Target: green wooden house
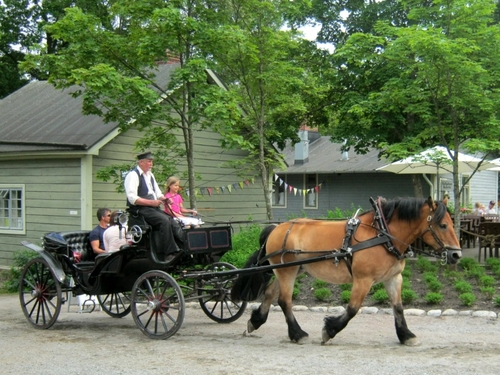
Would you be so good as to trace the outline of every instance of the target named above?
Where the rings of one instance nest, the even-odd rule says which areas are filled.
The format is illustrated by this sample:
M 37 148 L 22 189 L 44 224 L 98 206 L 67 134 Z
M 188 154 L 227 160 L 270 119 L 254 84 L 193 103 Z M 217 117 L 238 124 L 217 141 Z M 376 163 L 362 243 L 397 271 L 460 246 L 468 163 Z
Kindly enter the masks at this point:
M 95 174 L 101 167 L 129 162 L 133 167 L 137 151 L 133 147 L 141 135 L 136 129 L 122 134 L 115 123 L 105 124 L 98 116 L 85 116 L 81 114 L 82 101 L 69 95 L 70 91 L 55 90 L 48 82 L 32 82 L 0 101 L 0 266 L 11 266 L 13 252 L 24 249 L 20 242 L 26 240 L 39 244 L 44 233 L 55 231 L 88 230 L 97 225 L 96 211 L 100 206 L 112 209 L 125 209 L 125 194 L 116 192 L 116 185 L 98 180 Z M 265 206 L 260 179 L 249 180 L 237 176 L 232 169 L 223 167 L 224 162 L 242 157 L 246 154 L 241 150 L 222 150 L 219 143 L 220 135 L 210 131 L 198 131 L 195 140 L 195 170 L 202 177 L 198 185 L 197 208 L 206 223 L 220 221 L 265 220 Z M 165 64 L 158 67 L 157 81 L 166 87 L 176 64 Z M 207 82 L 218 83 L 212 73 L 207 71 Z

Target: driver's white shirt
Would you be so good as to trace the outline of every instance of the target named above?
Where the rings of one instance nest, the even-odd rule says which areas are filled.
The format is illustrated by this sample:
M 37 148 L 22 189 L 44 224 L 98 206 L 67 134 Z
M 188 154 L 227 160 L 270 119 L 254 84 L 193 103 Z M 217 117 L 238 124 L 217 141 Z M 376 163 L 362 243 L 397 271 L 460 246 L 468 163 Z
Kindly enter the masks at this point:
M 130 203 L 134 205 L 138 198 L 137 192 L 139 184 L 139 175 L 133 171 L 130 171 L 125 178 L 124 185 L 127 198 Z M 155 177 L 150 171 L 147 173 L 143 171 L 138 165 L 137 169 L 141 175 L 144 175 L 146 183 L 148 187 L 148 194 L 154 195 L 154 199 L 159 199 L 157 198 L 163 195 L 155 179 L 154 180 L 154 185 L 151 184 L 151 176 Z

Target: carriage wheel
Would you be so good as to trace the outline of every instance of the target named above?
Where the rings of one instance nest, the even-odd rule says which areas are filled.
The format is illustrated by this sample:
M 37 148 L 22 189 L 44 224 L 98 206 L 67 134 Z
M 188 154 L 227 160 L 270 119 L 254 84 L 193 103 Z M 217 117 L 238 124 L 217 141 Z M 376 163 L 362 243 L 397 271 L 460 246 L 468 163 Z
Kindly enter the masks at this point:
M 154 339 L 165 339 L 170 337 L 176 333 L 182 325 L 185 313 L 185 303 L 181 288 L 175 280 L 165 272 L 161 271 L 149 271 L 140 276 L 134 285 L 132 290 L 131 305 L 132 315 L 136 324 L 143 333 L 147 336 Z
M 236 269 L 231 263 L 219 262 L 206 267 L 208 272 L 214 273 L 214 277 L 206 280 L 202 280 L 198 288 L 199 300 L 200 305 L 205 314 L 211 319 L 219 323 L 230 323 L 238 319 L 244 312 L 248 302 L 234 302 L 231 298 L 230 294 L 233 283 L 237 276 L 217 276 L 215 273 Z
M 125 292 L 121 293 L 113 293 L 105 295 L 96 295 L 100 305 L 105 313 L 114 318 L 121 318 L 129 314 L 131 310 L 131 292 Z
M 60 313 L 62 302 L 62 295 L 61 286 L 47 262 L 42 258 L 36 258 L 29 261 L 24 268 L 21 276 L 19 290 L 21 307 L 26 318 L 35 328 L 42 329 L 48 329 L 55 323 Z

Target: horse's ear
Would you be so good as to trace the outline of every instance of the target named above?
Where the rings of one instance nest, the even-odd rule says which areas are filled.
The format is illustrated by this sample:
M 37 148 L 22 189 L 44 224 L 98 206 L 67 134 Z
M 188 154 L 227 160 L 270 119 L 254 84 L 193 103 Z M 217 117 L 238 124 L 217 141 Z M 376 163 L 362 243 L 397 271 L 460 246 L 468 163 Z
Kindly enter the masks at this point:
M 429 196 L 427 200 L 427 202 L 428 206 L 432 209 L 431 210 L 435 209 L 435 203 L 431 196 Z
M 448 206 L 448 195 L 445 195 L 443 199 L 443 204 L 444 202 L 445 206 Z

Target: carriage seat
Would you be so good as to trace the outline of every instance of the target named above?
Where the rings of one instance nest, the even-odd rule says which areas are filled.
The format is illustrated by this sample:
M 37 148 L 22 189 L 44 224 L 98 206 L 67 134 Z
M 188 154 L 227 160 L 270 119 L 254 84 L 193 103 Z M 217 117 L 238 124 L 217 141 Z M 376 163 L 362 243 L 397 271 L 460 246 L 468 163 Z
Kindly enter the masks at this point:
M 66 255 L 73 259 L 75 252 L 79 252 L 81 256 L 80 262 L 95 262 L 95 255 L 92 249 L 89 239 L 90 231 L 73 231 L 71 232 L 55 232 L 46 234 L 43 239 L 44 248 L 49 251 L 51 251 Z

